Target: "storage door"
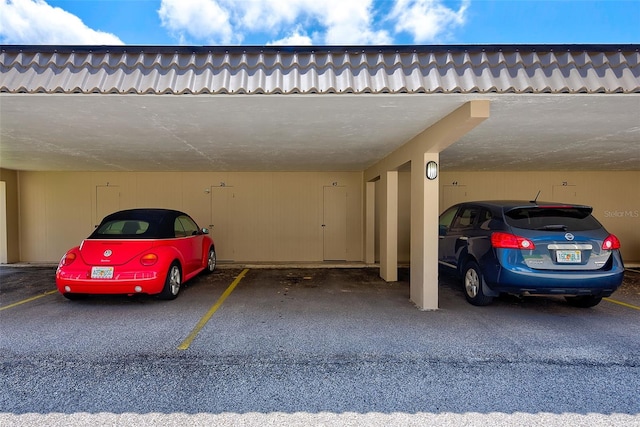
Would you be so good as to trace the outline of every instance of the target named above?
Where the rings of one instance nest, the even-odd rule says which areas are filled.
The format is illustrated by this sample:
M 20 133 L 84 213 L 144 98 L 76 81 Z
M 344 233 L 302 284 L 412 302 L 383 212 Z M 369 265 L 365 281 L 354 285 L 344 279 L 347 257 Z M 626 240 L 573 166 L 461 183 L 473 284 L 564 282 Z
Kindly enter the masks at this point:
M 323 234 L 324 260 L 346 260 L 347 232 L 347 194 L 346 187 L 332 186 L 324 187 L 323 202 Z

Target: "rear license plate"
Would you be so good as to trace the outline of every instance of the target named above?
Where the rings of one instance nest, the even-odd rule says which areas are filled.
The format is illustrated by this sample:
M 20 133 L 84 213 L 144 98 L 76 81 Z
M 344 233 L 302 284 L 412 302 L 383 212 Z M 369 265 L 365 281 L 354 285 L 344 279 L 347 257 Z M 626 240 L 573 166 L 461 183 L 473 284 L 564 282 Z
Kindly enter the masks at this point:
M 112 267 L 92 267 L 91 272 L 91 278 L 94 279 L 111 279 L 113 278 L 114 268 Z
M 556 259 L 558 263 L 581 263 L 581 250 L 557 250 L 556 253 Z

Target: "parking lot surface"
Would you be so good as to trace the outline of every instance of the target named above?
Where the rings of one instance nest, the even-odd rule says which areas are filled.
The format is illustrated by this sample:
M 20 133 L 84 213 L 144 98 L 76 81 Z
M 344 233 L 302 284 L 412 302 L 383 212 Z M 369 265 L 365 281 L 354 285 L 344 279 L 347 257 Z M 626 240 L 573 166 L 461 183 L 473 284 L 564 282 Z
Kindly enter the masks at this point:
M 387 283 L 379 279 L 377 268 L 247 269 L 228 267 L 192 280 L 175 301 L 162 301 L 152 297 L 98 296 L 70 302 L 55 291 L 53 268 L 0 266 L 0 425 L 425 425 L 640 425 L 640 274 L 628 270 L 623 288 L 591 310 L 571 307 L 559 298 L 501 298 L 489 307 L 470 306 L 453 278 L 441 276 L 439 311 L 419 311 L 409 300 L 408 271 L 401 269 L 399 282 Z

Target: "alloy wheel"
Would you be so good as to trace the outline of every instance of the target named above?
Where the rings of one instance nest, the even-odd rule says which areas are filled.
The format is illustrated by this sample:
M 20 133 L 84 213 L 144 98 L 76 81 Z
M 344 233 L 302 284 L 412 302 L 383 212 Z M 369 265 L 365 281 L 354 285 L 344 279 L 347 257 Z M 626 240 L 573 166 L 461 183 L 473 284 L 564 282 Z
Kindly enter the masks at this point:
M 210 272 L 214 271 L 216 264 L 216 255 L 214 250 L 212 248 L 209 252 L 208 263 L 208 271 Z
M 171 268 L 170 275 L 170 291 L 172 295 L 177 295 L 180 289 L 181 283 L 181 276 L 179 267 L 177 265 L 173 265 Z
M 464 282 L 465 286 L 465 291 L 469 297 L 474 298 L 478 295 L 478 292 L 480 284 L 480 280 L 478 275 L 474 268 L 469 268 L 466 273 Z

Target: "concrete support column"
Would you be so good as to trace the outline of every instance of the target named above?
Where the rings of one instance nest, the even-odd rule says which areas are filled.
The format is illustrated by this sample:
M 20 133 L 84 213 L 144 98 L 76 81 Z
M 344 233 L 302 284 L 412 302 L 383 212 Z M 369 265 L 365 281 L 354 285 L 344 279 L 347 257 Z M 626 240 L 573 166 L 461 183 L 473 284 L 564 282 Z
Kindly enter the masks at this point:
M 8 260 L 7 218 L 6 214 L 7 210 L 6 201 L 6 184 L 4 181 L 0 181 L 0 264 L 6 264 Z
M 419 308 L 423 310 L 438 310 L 438 237 L 439 201 L 439 179 L 430 180 L 426 178 L 426 165 L 430 160 L 439 163 L 439 153 L 425 153 L 412 160 L 411 171 L 411 257 L 410 280 L 410 299 Z
M 392 171 L 387 171 L 381 175 L 381 184 L 383 187 L 383 195 L 380 225 L 380 274 L 382 279 L 388 282 L 397 281 L 397 270 L 398 220 L 398 173 L 396 169 Z
M 19 223 L 18 172 L 0 168 L 0 264 L 20 262 Z
M 365 252 L 365 263 L 370 264 L 375 264 L 375 194 L 376 182 L 367 182 L 365 192 Z
M 380 226 L 381 230 L 381 277 L 388 281 L 397 280 L 397 173 L 387 171 L 396 171 L 411 161 L 411 254 L 410 299 L 422 310 L 436 310 L 438 306 L 438 236 L 439 188 L 438 179 L 430 180 L 426 178 L 426 163 L 431 160 L 439 162 L 439 153 L 461 138 L 489 117 L 490 109 L 490 100 L 474 100 L 466 102 L 400 147 L 364 172 L 364 182 L 372 181 L 380 176 L 385 200 L 378 204 L 381 210 Z

